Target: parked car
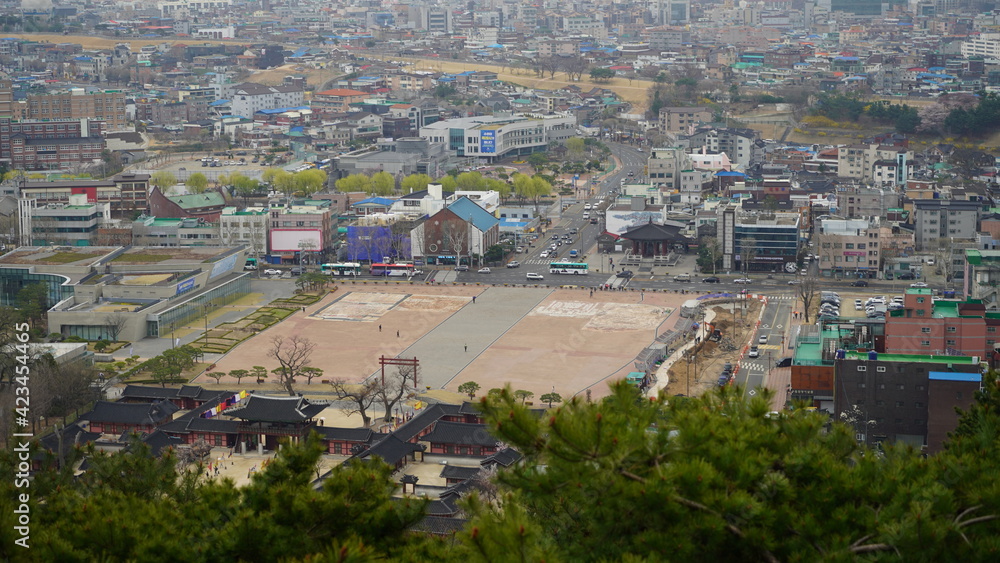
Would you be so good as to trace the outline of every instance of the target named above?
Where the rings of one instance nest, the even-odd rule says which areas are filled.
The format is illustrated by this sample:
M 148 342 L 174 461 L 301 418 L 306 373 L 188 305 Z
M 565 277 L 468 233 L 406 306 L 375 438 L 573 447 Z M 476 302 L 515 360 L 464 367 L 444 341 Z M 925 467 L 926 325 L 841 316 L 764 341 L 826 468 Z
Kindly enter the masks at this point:
M 630 278 L 634 275 L 633 271 L 629 270 L 624 270 L 616 274 L 618 278 Z
M 279 275 L 283 274 L 281 270 L 272 268 L 268 268 L 262 272 L 266 275 Z
M 469 266 L 465 265 L 456 265 L 454 269 L 456 271 L 460 271 L 462 272 L 469 271 Z
M 548 258 L 549 256 L 549 251 L 546 250 L 546 251 L 541 252 L 539 256 L 541 257 L 539 258 Z
M 902 272 L 896 276 L 897 279 L 902 280 L 914 280 L 916 277 L 914 273 L 912 272 Z
M 789 357 L 785 358 L 783 358 L 777 361 L 776 366 L 777 367 L 781 368 L 782 367 L 791 367 L 793 358 Z
M 486 267 L 482 268 L 481 267 L 478 271 L 479 274 L 490 274 L 491 272 L 490 268 Z
M 302 275 L 305 271 L 306 270 L 302 267 L 297 266 L 290 269 L 291 273 L 293 276 L 297 276 Z
M 734 280 L 734 283 L 741 284 L 749 284 L 753 281 L 749 278 L 738 278 Z
M 542 280 L 544 279 L 543 275 L 536 273 L 532 273 L 530 272 L 526 274 L 526 278 L 529 280 Z
M 864 280 L 859 279 L 851 283 L 851 286 L 858 287 L 868 287 L 868 282 Z
M 929 287 L 927 283 L 923 282 L 914 282 L 916 283 L 911 283 L 910 286 L 912 288 L 925 288 Z
M 758 346 L 757 347 L 756 345 L 751 347 L 748 353 L 748 357 L 751 358 L 758 358 L 760 354 Z
M 860 299 L 856 299 L 854 304 L 855 306 L 855 310 L 859 311 L 863 310 L 863 305 L 861 300 Z
M 713 276 L 711 276 L 706 278 L 702 279 L 702 283 L 718 283 L 720 282 L 720 278 Z
M 511 261 L 506 264 L 507 269 L 508 268 L 516 268 L 520 266 L 520 262 L 516 261 Z

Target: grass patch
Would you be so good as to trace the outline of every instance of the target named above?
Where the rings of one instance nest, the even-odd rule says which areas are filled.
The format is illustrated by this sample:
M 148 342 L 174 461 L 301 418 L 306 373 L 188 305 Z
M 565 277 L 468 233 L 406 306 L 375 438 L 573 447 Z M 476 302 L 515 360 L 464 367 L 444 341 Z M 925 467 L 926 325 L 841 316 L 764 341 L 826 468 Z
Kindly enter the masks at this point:
M 135 263 L 155 263 L 167 260 L 173 257 L 169 255 L 138 253 L 132 253 L 130 254 L 123 254 L 113 259 L 112 262 Z
M 85 254 L 70 252 L 57 252 L 52 255 L 44 259 L 43 262 L 52 262 L 60 264 L 65 264 L 75 262 L 81 260 L 93 258 L 98 258 L 104 254 L 98 253 L 93 253 Z

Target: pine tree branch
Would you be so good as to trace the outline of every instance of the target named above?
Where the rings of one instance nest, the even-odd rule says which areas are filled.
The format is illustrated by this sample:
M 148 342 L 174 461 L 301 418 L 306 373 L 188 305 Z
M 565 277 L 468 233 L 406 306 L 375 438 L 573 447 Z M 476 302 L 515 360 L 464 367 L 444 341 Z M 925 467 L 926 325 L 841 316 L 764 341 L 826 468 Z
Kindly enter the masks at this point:
M 731 523 L 720 513 L 698 502 L 675 495 L 671 497 L 671 499 L 684 506 L 710 514 L 717 517 L 724 522 L 724 527 L 732 534 L 741 539 L 746 539 L 746 535 L 738 527 Z M 764 559 L 770 563 L 780 563 L 778 559 L 767 549 L 763 547 L 758 547 L 762 552 Z M 621 470 L 622 475 L 632 478 L 641 482 L 646 481 L 640 477 Z
M 997 515 L 987 515 L 963 521 L 957 524 L 959 528 L 962 528 L 974 524 L 988 521 L 992 520 L 997 519 Z
M 894 551 L 901 557 L 900 553 L 894 546 L 887 544 L 868 544 L 849 548 L 849 551 L 853 554 L 868 553 L 878 551 Z

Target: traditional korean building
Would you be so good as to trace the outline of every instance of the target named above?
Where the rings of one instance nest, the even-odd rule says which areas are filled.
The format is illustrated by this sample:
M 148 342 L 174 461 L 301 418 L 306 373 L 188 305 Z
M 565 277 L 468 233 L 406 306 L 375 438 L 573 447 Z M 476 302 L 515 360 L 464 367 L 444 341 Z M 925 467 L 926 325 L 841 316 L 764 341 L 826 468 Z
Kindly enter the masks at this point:
M 316 404 L 302 397 L 278 397 L 259 395 L 251 395 L 237 406 L 224 411 L 226 416 L 240 420 L 237 427 L 240 439 L 255 447 L 261 446 L 269 450 L 276 450 L 281 438 L 288 438 L 293 442 L 298 442 L 307 436 L 309 432 L 316 428 L 315 417 L 326 408 L 327 404 Z
M 162 399 L 152 403 L 125 403 L 98 401 L 91 412 L 80 417 L 90 421 L 90 432 L 109 434 L 122 434 L 132 432 L 140 433 L 144 432 L 150 433 L 158 427 L 171 421 L 174 414 L 179 410 L 170 400 Z

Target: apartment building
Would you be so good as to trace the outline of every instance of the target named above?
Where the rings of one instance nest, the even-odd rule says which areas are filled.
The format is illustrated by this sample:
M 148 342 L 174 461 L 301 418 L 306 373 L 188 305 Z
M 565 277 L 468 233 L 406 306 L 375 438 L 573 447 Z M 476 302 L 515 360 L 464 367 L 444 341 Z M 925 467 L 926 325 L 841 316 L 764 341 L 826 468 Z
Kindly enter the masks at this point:
M 913 200 L 915 228 L 915 239 L 917 250 L 931 250 L 951 239 L 971 239 L 976 236 L 979 218 L 982 211 L 982 203 L 975 201 L 967 201 L 939 199 Z
M 106 122 L 106 131 L 122 131 L 128 129 L 125 107 L 126 96 L 124 92 L 115 90 L 87 91 L 83 88 L 73 88 L 67 91 L 39 94 L 28 94 L 27 99 L 27 115 L 30 120 L 58 121 L 73 119 L 91 119 Z
M 680 133 L 687 134 L 696 126 L 702 123 L 706 123 L 711 122 L 713 115 L 712 109 L 706 107 L 664 107 L 659 110 L 658 119 L 660 132 L 665 134 L 670 133 Z
M 878 217 L 886 217 L 888 210 L 901 207 L 900 193 L 890 188 L 869 188 L 858 186 L 837 189 L 837 201 L 839 213 L 849 218 Z
M 285 261 L 314 261 L 323 259 L 334 247 L 334 230 L 332 226 L 335 219 L 328 200 L 304 200 L 295 202 L 290 207 L 272 208 L 268 210 L 270 253 L 280 254 Z
M 217 246 L 221 244 L 221 240 L 218 223 L 211 223 L 202 219 L 194 218 L 183 219 L 179 218 L 159 218 L 151 216 L 141 216 L 133 222 L 133 244 L 152 247 L 205 246 Z
M 9 118 L 0 117 L 0 161 L 8 163 L 12 168 L 28 170 L 66 168 L 82 164 L 88 165 L 99 159 L 105 146 L 102 136 L 106 128 L 106 122 L 86 119 L 49 121 L 14 121 Z
M 838 157 L 837 174 L 842 177 L 859 179 L 869 181 L 881 186 L 901 186 L 906 184 L 913 172 L 913 152 L 904 147 L 890 146 L 882 146 L 874 144 L 855 144 L 838 146 Z
M 350 111 L 352 109 L 350 104 L 363 102 L 367 98 L 371 96 L 371 94 L 357 90 L 342 88 L 336 88 L 315 93 L 310 103 L 310 107 L 315 111 L 323 113 L 341 113 Z
M 250 118 L 258 111 L 279 108 L 298 107 L 304 105 L 304 93 L 301 87 L 292 85 L 269 86 L 255 83 L 245 83 L 232 87 L 227 95 L 231 102 L 232 114 Z
M 647 162 L 647 172 L 651 183 L 672 190 L 681 188 L 681 172 L 692 170 L 694 165 L 690 157 L 682 147 L 669 147 L 665 148 L 654 148 L 650 150 L 650 156 Z
M 741 270 L 747 272 L 778 272 L 795 267 L 797 261 L 799 237 L 800 217 L 798 213 L 776 212 L 746 212 L 733 204 L 723 210 L 721 228 L 718 232 L 723 249 L 723 268 Z
M 987 313 L 985 306 L 981 301 L 973 299 L 963 301 L 945 300 L 933 301 L 933 290 L 925 288 L 910 288 L 905 291 L 903 309 L 890 312 L 886 319 L 886 336 L 885 351 L 891 353 L 949 355 L 961 355 L 990 357 L 1000 337 L 1000 319 L 993 313 Z

